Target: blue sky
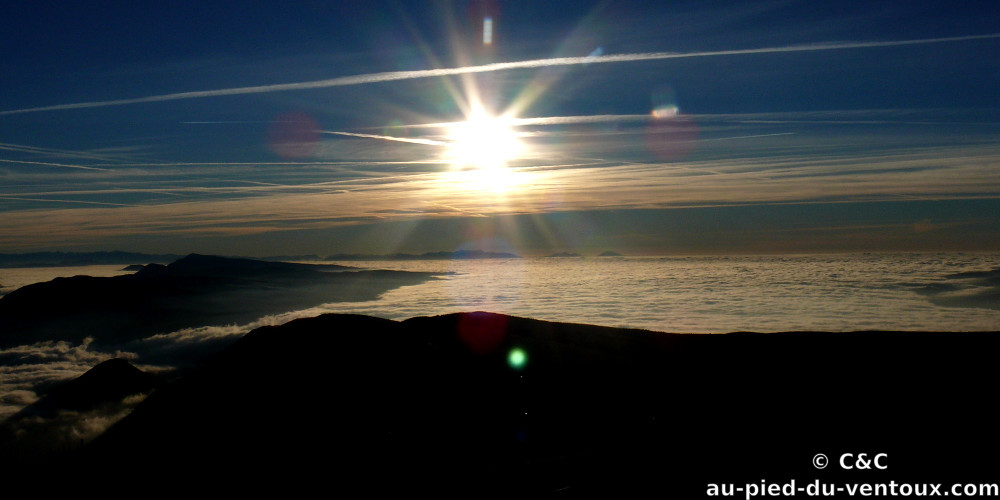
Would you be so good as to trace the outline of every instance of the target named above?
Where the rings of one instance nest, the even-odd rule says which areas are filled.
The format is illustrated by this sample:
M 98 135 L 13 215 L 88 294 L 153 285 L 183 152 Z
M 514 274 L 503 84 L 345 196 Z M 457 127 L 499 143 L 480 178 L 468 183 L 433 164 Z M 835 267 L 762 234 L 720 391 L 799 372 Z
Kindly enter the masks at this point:
M 741 253 L 876 250 L 995 250 L 1000 242 L 1000 119 L 1000 6 L 995 2 L 675 2 L 576 1 L 526 2 L 497 0 L 453 2 L 170 2 L 158 6 L 117 2 L 37 2 L 0 7 L 0 43 L 9 48 L 0 62 L 0 251 L 113 249 L 250 255 L 414 252 L 477 248 L 539 254 L 567 250 L 594 252 L 612 248 L 624 253 Z M 456 157 L 463 123 L 477 106 L 505 118 L 504 128 L 464 149 L 489 151 L 516 140 L 516 152 L 487 165 Z M 482 39 L 485 17 L 490 17 L 491 43 Z

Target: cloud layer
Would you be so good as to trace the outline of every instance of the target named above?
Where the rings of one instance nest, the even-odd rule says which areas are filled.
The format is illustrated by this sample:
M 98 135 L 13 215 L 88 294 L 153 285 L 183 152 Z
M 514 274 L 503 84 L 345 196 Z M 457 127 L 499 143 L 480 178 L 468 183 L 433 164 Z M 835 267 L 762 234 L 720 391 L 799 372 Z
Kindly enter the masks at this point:
M 1000 198 L 992 166 L 1000 160 L 996 129 L 989 124 L 967 123 L 949 114 L 893 112 L 829 112 L 678 117 L 676 121 L 613 115 L 525 119 L 519 129 L 529 147 L 526 156 L 512 163 L 505 190 L 474 172 L 458 171 L 441 158 L 440 147 L 427 147 L 445 141 L 439 126 L 397 142 L 394 134 L 344 133 L 347 137 L 324 140 L 317 149 L 319 158 L 303 162 L 196 163 L 120 166 L 82 180 L 68 175 L 54 179 L 41 172 L 17 174 L 22 180 L 0 189 L 0 199 L 22 209 L 9 211 L 0 223 L 0 246 L 17 248 L 52 239 L 80 244 L 109 238 L 179 235 L 216 238 L 280 231 L 318 230 L 392 220 L 450 217 L 475 217 L 559 211 L 653 209 L 716 205 Z M 384 160 L 365 160 L 367 148 L 377 150 Z

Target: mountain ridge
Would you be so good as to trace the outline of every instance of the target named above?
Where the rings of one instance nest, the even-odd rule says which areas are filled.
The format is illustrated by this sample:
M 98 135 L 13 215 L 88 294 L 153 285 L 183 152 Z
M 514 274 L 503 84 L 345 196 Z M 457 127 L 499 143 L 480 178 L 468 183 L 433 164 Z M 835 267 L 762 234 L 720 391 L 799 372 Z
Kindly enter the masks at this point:
M 327 264 L 312 265 L 190 254 L 167 265 L 151 264 L 132 274 L 109 277 L 77 276 L 28 285 L 0 297 L 0 348 L 47 340 L 79 342 L 90 336 L 97 344 L 114 345 L 190 327 L 248 323 L 266 315 L 307 308 L 327 302 L 372 300 L 380 294 L 399 286 L 420 283 L 432 278 L 434 274 L 402 271 L 360 270 Z
M 198 371 L 160 389 L 71 461 L 120 467 L 135 463 L 171 474 L 190 470 L 181 483 L 214 478 L 224 470 L 267 481 L 228 486 L 237 489 L 330 484 L 345 488 L 491 494 L 656 494 L 703 495 L 706 481 L 756 482 L 769 473 L 815 476 L 810 458 L 819 452 L 879 451 L 890 455 L 896 481 L 961 473 L 966 480 L 989 477 L 999 463 L 974 452 L 999 444 L 986 397 L 992 386 L 992 358 L 1000 344 L 998 335 L 883 332 L 691 335 L 551 322 L 479 312 L 412 318 L 402 322 L 355 315 L 324 315 L 255 330 L 205 362 Z M 830 470 L 824 479 L 848 479 L 850 472 Z M 928 403 L 960 399 L 960 408 Z M 515 348 L 523 354 L 518 365 L 510 361 Z

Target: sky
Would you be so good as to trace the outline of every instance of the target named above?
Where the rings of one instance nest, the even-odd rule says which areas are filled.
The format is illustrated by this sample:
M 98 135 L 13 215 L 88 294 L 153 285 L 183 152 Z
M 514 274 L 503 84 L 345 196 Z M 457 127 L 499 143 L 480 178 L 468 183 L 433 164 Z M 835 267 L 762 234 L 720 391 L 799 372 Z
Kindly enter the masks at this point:
M 635 254 L 981 250 L 1000 249 L 1000 4 L 994 1 L 568 1 L 170 2 L 154 5 L 98 0 L 91 2 L 18 2 L 0 7 L 0 245 L 0 252 L 113 250 L 258 256 L 351 253 L 411 253 L 473 249 L 540 255 L 562 251 Z

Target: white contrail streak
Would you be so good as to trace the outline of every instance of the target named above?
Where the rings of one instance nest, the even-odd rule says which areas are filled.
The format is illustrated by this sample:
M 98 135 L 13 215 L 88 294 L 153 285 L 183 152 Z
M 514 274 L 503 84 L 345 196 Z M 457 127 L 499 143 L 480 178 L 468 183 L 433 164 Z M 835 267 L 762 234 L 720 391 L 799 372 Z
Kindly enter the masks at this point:
M 511 124 L 520 126 L 541 125 L 566 125 L 596 123 L 631 121 L 643 121 L 651 119 L 649 114 L 645 114 L 639 115 L 634 114 L 630 115 L 604 115 L 570 116 L 539 117 L 531 118 L 519 118 L 511 120 Z
M 771 137 L 779 136 L 796 135 L 796 132 L 786 132 L 782 133 L 778 133 L 760 134 L 714 138 L 698 139 L 697 142 L 709 142 L 730 140 L 741 139 L 756 138 Z
M 63 110 L 92 108 L 220 96 L 251 94 L 357 85 L 393 81 L 521 69 L 577 65 L 722 56 L 821 51 L 904 46 L 982 40 L 1000 38 L 1000 33 L 978 35 L 889 41 L 857 42 L 841 42 L 718 51 L 705 51 L 681 53 L 667 52 L 640 53 L 540 59 L 451 68 L 375 73 L 304 82 L 185 92 L 125 99 L 76 103 L 0 111 L 0 115 L 6 115 Z
M 503 124 L 511 126 L 552 125 L 565 125 L 612 122 L 627 121 L 644 121 L 650 118 L 650 114 L 631 114 L 629 115 L 597 115 L 540 117 L 503 119 Z M 393 125 L 386 127 L 369 127 L 373 128 L 448 128 L 464 123 L 459 121 L 439 122 L 408 125 Z
M 114 157 L 103 155 L 99 155 L 84 151 L 73 151 L 14 144 L 0 143 L 0 150 L 12 151 L 40 155 L 62 157 L 79 158 L 106 161 L 118 161 Z
M 50 199 L 42 198 L 37 198 L 14 196 L 0 195 L 0 199 L 49 203 L 62 203 L 73 204 L 96 205 L 103 206 L 126 207 L 133 206 L 124 204 L 103 202 L 76 200 Z
M 108 169 L 98 168 L 78 165 L 41 162 L 18 160 L 0 159 L 0 162 L 20 164 L 33 165 L 80 169 L 98 171 L 109 171 Z
M 418 144 L 436 146 L 446 146 L 448 143 L 441 141 L 427 139 L 407 138 L 403 137 L 369 134 L 334 131 L 323 131 L 322 133 L 327 134 L 345 136 L 376 139 L 401 142 Z

